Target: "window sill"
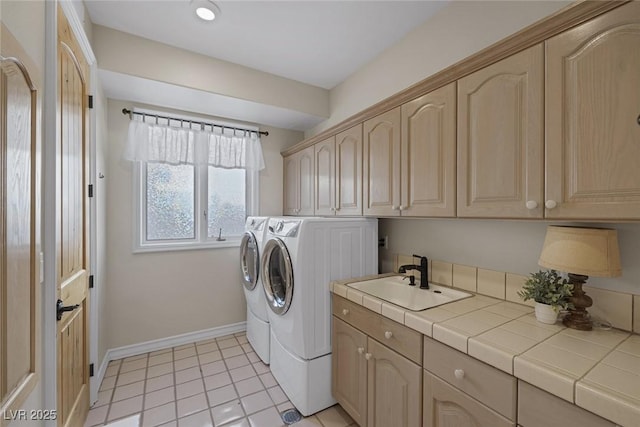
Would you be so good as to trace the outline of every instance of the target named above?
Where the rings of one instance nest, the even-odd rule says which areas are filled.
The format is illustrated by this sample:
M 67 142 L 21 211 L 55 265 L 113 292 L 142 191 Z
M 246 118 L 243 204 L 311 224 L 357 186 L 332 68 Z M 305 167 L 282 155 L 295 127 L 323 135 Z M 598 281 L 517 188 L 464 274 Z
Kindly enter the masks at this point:
M 212 249 L 237 248 L 240 246 L 241 238 L 231 238 L 222 242 L 214 241 L 198 243 L 190 243 L 192 242 L 184 243 L 183 242 L 177 243 L 168 243 L 164 242 L 158 243 L 153 243 L 137 246 L 133 248 L 133 254 L 142 253 L 165 252 L 184 251 L 195 250 Z

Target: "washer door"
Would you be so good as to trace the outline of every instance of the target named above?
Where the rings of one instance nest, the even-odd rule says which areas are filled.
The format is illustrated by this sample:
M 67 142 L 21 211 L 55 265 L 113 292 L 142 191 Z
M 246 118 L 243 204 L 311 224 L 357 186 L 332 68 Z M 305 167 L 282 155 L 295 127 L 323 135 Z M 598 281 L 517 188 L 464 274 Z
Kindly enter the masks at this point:
M 246 289 L 253 290 L 256 286 L 258 280 L 260 257 L 256 239 L 254 234 L 250 232 L 245 232 L 242 238 L 240 248 L 240 257 L 241 279 L 242 283 Z
M 263 284 L 267 300 L 267 304 L 273 312 L 279 315 L 284 315 L 288 310 L 290 306 L 293 294 L 294 287 L 293 278 L 293 269 L 290 256 L 286 247 L 283 241 L 277 238 L 273 238 L 267 242 L 264 248 L 262 260 Z

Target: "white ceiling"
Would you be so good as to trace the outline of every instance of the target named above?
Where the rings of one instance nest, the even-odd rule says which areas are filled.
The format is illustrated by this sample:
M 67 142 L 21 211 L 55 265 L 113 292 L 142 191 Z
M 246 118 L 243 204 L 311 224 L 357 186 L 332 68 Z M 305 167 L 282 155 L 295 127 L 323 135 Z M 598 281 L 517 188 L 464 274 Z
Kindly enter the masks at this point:
M 445 1 L 365 1 L 215 1 L 221 10 L 221 16 L 210 24 L 196 18 L 189 0 L 84 0 L 93 23 L 112 28 L 135 35 L 323 88 L 330 89 L 334 87 L 423 22 L 444 6 Z

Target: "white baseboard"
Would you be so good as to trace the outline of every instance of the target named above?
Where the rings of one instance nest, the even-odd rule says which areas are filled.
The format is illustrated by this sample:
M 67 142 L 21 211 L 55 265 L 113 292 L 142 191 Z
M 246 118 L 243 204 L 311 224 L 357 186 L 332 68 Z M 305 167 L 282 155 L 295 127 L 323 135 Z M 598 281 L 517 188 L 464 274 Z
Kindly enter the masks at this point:
M 107 350 L 97 373 L 97 379 L 98 387 L 102 382 L 110 361 L 168 348 L 224 336 L 236 333 L 246 331 L 246 322 L 240 322 L 238 323 L 212 328 L 173 336 L 126 346 L 119 347 Z

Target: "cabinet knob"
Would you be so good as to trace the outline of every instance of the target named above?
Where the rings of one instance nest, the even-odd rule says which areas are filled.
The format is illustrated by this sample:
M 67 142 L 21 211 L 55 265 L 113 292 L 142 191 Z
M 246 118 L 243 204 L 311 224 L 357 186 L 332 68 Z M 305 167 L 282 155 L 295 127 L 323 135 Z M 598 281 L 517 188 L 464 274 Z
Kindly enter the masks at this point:
M 334 211 L 335 213 L 336 209 L 335 207 L 331 207 L 330 209 L 333 213 Z
M 365 359 L 368 360 L 370 360 L 372 358 L 372 354 L 370 353 L 366 353 L 365 355 Z
M 346 309 L 346 308 L 342 310 L 342 314 L 345 316 L 347 316 L 349 313 L 349 309 Z
M 394 205 L 392 205 L 391 208 L 393 210 L 398 210 L 398 206 Z
M 364 352 L 364 347 L 358 347 L 357 351 L 359 354 L 363 354 Z
M 406 207 L 404 205 L 400 205 L 399 208 L 400 211 L 402 211 L 406 209 Z
M 460 369 L 455 369 L 454 372 L 454 376 L 458 379 L 460 380 L 464 378 L 465 373 L 464 370 Z
M 526 208 L 530 210 L 536 209 L 538 207 L 538 203 L 537 202 L 533 200 L 530 200 L 526 202 Z
M 545 203 L 545 207 L 548 209 L 554 209 L 557 205 L 556 201 L 552 200 L 547 200 Z
M 388 339 L 392 338 L 393 334 L 391 331 L 385 331 L 384 335 L 386 339 Z

